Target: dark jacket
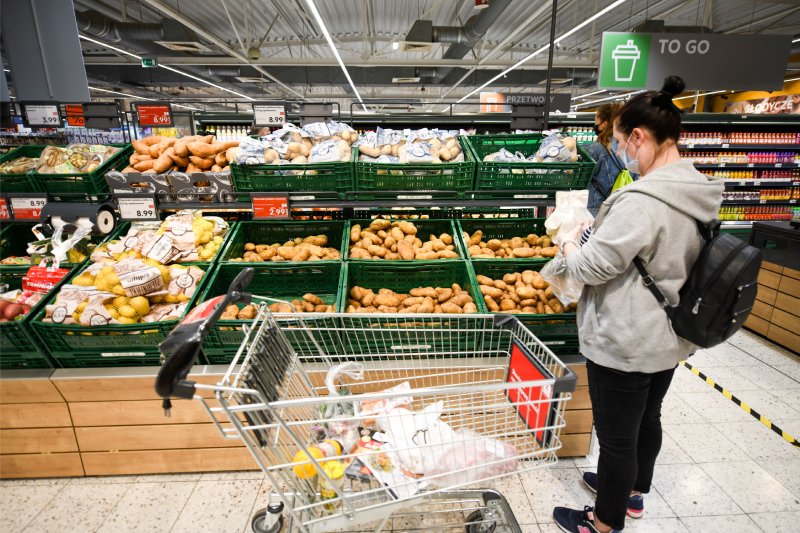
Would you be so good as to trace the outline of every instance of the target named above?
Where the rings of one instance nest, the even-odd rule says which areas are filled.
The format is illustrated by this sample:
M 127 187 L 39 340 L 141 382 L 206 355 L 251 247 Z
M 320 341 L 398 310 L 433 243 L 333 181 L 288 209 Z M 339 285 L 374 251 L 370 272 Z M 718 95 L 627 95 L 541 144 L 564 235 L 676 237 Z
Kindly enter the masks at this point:
M 594 142 L 585 149 L 597 163 L 588 187 L 589 189 L 589 195 L 588 208 L 592 214 L 596 216 L 597 211 L 604 200 L 611 194 L 611 190 L 618 175 L 625 167 L 620 158 L 616 155 L 615 151 L 617 143 L 613 140 L 611 150 L 607 149 L 602 143 Z

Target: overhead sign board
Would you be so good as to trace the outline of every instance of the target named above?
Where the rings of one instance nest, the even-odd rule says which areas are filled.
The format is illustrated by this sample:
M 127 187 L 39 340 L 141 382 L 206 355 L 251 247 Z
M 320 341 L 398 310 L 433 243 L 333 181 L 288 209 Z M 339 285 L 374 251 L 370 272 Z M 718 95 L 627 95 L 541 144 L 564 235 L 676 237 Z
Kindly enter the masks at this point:
M 165 102 L 164 103 L 148 104 L 136 104 L 136 108 L 138 116 L 138 122 L 140 126 L 151 127 L 169 127 L 173 126 L 173 122 L 170 103 Z
M 791 45 L 792 37 L 787 35 L 745 35 L 603 32 L 598 88 L 630 90 L 644 89 L 659 90 L 667 76 L 676 75 L 684 79 L 688 90 L 778 90 L 782 88 Z
M 540 106 L 543 108 L 545 104 L 546 93 L 511 94 L 480 92 L 481 112 L 485 113 L 498 112 L 508 112 L 512 110 L 511 106 Z M 568 112 L 570 108 L 571 99 L 569 94 L 556 94 L 554 93 L 550 95 L 550 112 Z

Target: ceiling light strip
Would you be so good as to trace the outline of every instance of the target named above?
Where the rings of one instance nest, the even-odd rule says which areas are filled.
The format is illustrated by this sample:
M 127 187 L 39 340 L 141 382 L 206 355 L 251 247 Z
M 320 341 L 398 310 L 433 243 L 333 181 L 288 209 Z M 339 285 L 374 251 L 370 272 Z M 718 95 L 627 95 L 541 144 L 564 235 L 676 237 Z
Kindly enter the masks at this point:
M 726 90 L 717 90 L 719 91 L 714 91 L 705 93 L 701 93 L 696 95 L 689 95 L 677 98 L 673 98 L 673 101 L 681 100 L 686 99 L 698 97 L 702 97 L 710 95 L 719 94 L 724 93 L 729 91 Z
M 136 99 L 154 101 L 158 100 L 155 98 L 144 97 L 123 92 L 105 89 L 97 87 L 88 86 L 89 90 L 114 94 Z M 202 111 L 202 109 L 190 106 L 174 103 L 169 104 L 174 107 L 178 107 L 195 111 Z
M 541 53 L 549 49 L 550 45 L 548 44 L 533 52 L 471 92 L 460 99 L 455 103 L 460 103 L 497 80 Z M 619 6 L 628 0 L 618 0 L 613 3 L 560 36 L 553 43 L 557 44 L 564 39 L 568 37 Z M 443 109 L 442 112 L 446 112 L 453 104 Z
M 622 100 L 647 91 L 643 90 L 640 90 L 638 91 L 632 92 L 594 100 L 588 102 L 584 102 L 576 105 L 576 109 L 582 106 L 590 107 L 597 103 L 602 102 L 616 100 Z
M 324 36 L 346 78 L 363 109 L 366 113 L 368 111 L 359 92 L 356 87 L 337 49 L 327 28 L 313 0 L 305 0 L 306 5 L 313 16 Z
M 571 100 L 583 99 L 584 98 L 594 95 L 602 93 L 607 91 L 607 89 L 601 89 L 601 90 L 573 97 Z

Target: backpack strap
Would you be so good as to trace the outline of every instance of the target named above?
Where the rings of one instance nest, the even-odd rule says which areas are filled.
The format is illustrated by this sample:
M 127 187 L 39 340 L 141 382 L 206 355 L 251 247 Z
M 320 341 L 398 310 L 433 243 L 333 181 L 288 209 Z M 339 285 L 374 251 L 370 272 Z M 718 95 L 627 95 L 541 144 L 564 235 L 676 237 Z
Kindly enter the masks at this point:
M 670 305 L 669 302 L 660 290 L 655 283 L 655 281 L 646 269 L 641 259 L 638 256 L 633 259 L 634 264 L 642 277 L 642 280 L 644 284 L 656 299 L 661 307 L 669 314 Z

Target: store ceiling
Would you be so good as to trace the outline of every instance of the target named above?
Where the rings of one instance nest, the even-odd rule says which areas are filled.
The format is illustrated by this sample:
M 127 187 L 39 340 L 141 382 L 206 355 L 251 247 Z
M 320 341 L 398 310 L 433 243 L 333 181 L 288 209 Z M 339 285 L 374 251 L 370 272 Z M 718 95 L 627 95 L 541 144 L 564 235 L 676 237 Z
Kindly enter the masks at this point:
M 141 55 L 156 56 L 161 63 L 259 100 L 290 97 L 320 98 L 349 102 L 353 92 L 304 0 L 74 0 L 80 35 Z M 314 0 L 362 98 L 414 98 L 429 102 L 457 99 L 549 42 L 551 0 L 491 0 L 499 5 L 476 11 L 473 0 Z M 718 33 L 749 33 L 800 34 L 800 1 L 706 0 L 630 0 L 562 42 L 554 56 L 556 89 L 576 95 L 594 90 L 600 38 L 602 31 L 626 31 L 648 20 L 663 20 L 669 26 L 705 26 Z M 86 69 L 91 85 L 148 97 L 164 92 L 171 99 L 207 97 L 237 98 L 232 94 L 163 68 L 141 68 L 141 61 L 91 41 L 82 40 Z M 403 51 L 401 44 L 416 20 L 431 20 L 434 26 L 462 26 L 473 16 L 493 19 L 474 39 L 474 46 L 437 42 L 424 51 Z M 546 75 L 546 52 L 508 74 L 495 89 L 518 92 L 542 90 Z M 559 0 L 557 37 L 614 2 L 609 0 Z M 176 51 L 153 41 L 175 41 L 193 51 Z M 412 83 L 394 83 L 399 78 L 420 79 Z

